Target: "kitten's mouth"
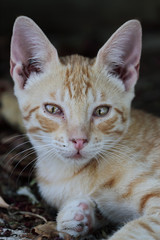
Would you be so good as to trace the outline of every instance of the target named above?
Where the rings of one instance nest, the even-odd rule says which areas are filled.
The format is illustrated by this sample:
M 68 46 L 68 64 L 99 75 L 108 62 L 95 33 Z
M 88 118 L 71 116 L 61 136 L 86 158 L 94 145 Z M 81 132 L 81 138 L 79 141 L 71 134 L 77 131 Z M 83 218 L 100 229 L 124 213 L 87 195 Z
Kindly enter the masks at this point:
M 76 159 L 81 159 L 83 157 L 79 151 L 74 155 L 69 158 Z
M 84 155 L 80 152 L 82 151 L 77 150 L 79 151 L 73 153 L 69 156 L 67 156 L 65 157 L 73 161 L 81 161 L 85 159 Z
M 75 155 L 74 154 L 72 158 L 77 159 L 82 158 L 82 156 L 80 152 L 78 151 Z

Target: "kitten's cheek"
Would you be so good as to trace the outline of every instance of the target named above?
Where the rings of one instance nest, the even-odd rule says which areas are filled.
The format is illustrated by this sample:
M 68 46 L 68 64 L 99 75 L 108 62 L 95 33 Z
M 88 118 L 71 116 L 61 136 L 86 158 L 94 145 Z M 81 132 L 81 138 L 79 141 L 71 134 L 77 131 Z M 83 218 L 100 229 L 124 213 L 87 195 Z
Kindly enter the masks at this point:
M 36 114 L 36 118 L 39 123 L 41 127 L 44 132 L 49 133 L 56 132 L 59 128 L 60 124 L 56 121 L 55 121 L 43 116 L 44 115 L 38 114 Z
M 97 129 L 99 130 L 104 134 L 108 134 L 113 130 L 114 130 L 116 123 L 116 122 L 118 119 L 118 118 L 116 115 L 111 118 L 97 125 Z

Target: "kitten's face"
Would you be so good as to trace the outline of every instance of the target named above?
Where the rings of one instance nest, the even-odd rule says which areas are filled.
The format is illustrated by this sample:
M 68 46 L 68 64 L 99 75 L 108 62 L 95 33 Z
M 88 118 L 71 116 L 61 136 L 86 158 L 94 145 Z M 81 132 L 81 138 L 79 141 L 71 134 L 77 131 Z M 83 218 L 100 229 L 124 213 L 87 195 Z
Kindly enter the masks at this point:
M 92 61 L 86 58 L 76 55 L 60 59 L 59 61 L 56 51 L 53 47 L 49 46 L 47 40 L 43 37 L 43 45 L 46 40 L 47 48 L 50 48 L 44 59 L 40 59 L 39 52 L 36 54 L 34 49 L 34 54 L 36 55 L 32 61 L 27 55 L 27 61 L 25 64 L 26 58 L 22 59 L 22 64 L 16 63 L 18 54 L 20 60 L 23 55 L 19 53 L 22 49 L 16 51 L 14 47 L 11 59 L 11 73 L 15 81 L 15 93 L 18 98 L 27 131 L 32 142 L 38 152 L 45 157 L 53 158 L 58 157 L 58 159 L 70 164 L 83 164 L 88 162 L 92 159 L 101 157 L 105 154 L 107 154 L 107 150 L 114 146 L 116 142 L 120 140 L 127 128 L 129 120 L 130 104 L 133 97 L 133 89 L 138 73 L 138 69 L 139 57 L 135 57 L 135 50 L 133 55 L 134 69 L 130 62 L 128 68 L 124 63 L 123 70 L 121 65 L 112 67 L 113 62 L 108 62 L 106 67 L 105 59 L 106 49 L 105 45 L 99 52 L 96 59 Z M 25 18 L 25 25 L 28 21 L 29 27 L 35 23 Z M 129 49 L 126 54 L 128 56 L 126 61 L 131 61 L 131 57 L 128 52 L 132 50 Z M 16 45 L 17 35 L 12 40 L 12 45 Z M 20 38 L 22 38 L 21 33 L 22 29 L 20 28 Z M 22 53 L 28 55 L 29 51 Z M 111 45 L 111 40 L 106 48 Z M 109 56 L 114 59 L 117 56 Z M 15 32 L 18 31 L 15 25 Z M 111 55 L 110 50 L 107 56 Z
M 22 92 L 22 95 L 20 103 L 26 127 L 33 144 L 37 147 L 37 151 L 45 151 L 51 155 L 55 155 L 66 162 L 81 164 L 90 160 L 93 158 L 97 158 L 118 141 L 122 136 L 127 127 L 129 118 L 130 100 L 133 94 L 126 94 L 123 84 L 115 78 L 108 75 L 103 71 L 97 73 L 98 69 L 95 65 L 90 63 L 89 59 L 78 56 L 72 56 L 66 59 L 66 65 L 62 64 L 58 67 L 50 66 L 50 70 L 47 73 L 39 75 L 38 83 L 34 83 L 26 88 L 26 92 Z M 81 146 L 77 147 L 75 142 L 78 138 L 85 141 L 80 142 Z M 25 99 L 23 103 L 22 98 Z

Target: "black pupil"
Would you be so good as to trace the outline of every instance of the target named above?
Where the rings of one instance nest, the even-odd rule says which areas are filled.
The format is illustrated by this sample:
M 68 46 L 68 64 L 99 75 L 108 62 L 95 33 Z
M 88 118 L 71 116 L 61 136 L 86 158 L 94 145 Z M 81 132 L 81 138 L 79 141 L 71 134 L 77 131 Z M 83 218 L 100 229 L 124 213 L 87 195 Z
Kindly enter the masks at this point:
M 52 113 L 56 112 L 55 111 L 55 107 L 52 107 Z
M 102 109 L 99 109 L 98 113 L 100 116 L 103 112 Z

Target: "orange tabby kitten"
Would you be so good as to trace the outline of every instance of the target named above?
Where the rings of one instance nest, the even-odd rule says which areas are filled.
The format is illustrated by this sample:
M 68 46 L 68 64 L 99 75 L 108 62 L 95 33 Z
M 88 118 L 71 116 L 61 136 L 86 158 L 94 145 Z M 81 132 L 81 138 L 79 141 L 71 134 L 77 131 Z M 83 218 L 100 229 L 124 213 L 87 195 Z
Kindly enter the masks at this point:
M 65 232 L 75 237 L 83 236 L 105 224 L 108 220 L 112 222 L 123 226 L 108 239 L 113 240 L 127 240 L 131 239 L 140 240 L 160 239 L 160 120 L 148 114 L 135 110 L 131 110 L 131 102 L 134 96 L 134 89 L 138 76 L 141 48 L 141 24 L 136 20 L 129 21 L 119 28 L 99 51 L 95 60 L 76 55 L 59 58 L 56 50 L 51 44 L 39 27 L 30 19 L 26 17 L 19 17 L 14 24 L 11 46 L 11 74 L 15 83 L 15 95 L 17 96 L 27 132 L 31 142 L 35 148 L 38 158 L 36 164 L 37 178 L 40 191 L 44 199 L 51 205 L 58 209 L 57 228 L 60 232 Z

